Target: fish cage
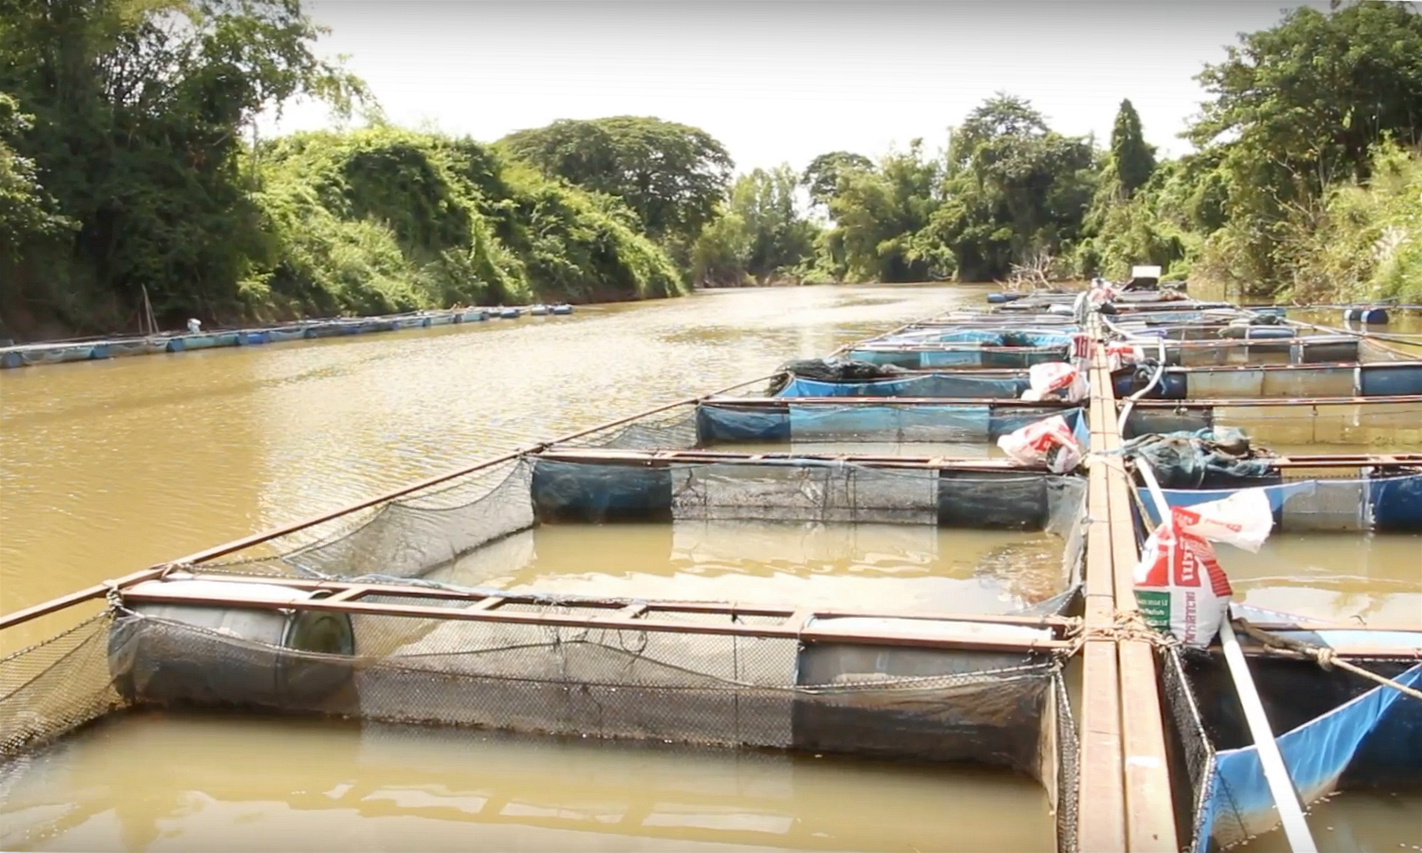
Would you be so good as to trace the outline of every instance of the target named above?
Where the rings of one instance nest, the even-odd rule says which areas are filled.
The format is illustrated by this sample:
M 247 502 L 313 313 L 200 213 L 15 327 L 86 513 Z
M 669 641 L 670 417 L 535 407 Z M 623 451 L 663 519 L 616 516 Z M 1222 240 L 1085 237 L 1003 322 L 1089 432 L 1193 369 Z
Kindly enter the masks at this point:
M 1234 429 L 1244 432 L 1254 443 L 1270 447 L 1315 448 L 1325 446 L 1354 450 L 1369 449 L 1386 452 L 1422 447 L 1422 396 L 1357 398 L 1352 397 L 1293 400 L 1251 399 L 1182 401 L 1139 400 L 1127 412 L 1123 427 L 1123 437 L 1130 440 L 1144 435 Z
M 1398 690 L 1335 667 L 1326 670 L 1313 660 L 1256 653 L 1249 658 L 1249 669 L 1290 778 L 1305 807 L 1341 791 L 1415 786 L 1422 782 L 1422 703 Z M 1190 840 L 1186 849 L 1198 853 L 1229 849 L 1279 827 L 1280 815 L 1266 780 L 1261 758 L 1226 666 L 1218 651 L 1175 648 L 1160 653 L 1162 691 L 1172 718 L 1170 755 L 1180 786 L 1179 838 Z M 1407 633 L 1357 630 L 1344 626 L 1313 631 L 1281 631 L 1284 636 L 1304 636 L 1327 648 L 1349 642 L 1363 648 L 1338 650 L 1340 658 L 1405 687 L 1422 688 L 1422 631 Z
M 950 312 L 841 349 L 829 359 L 788 363 L 773 376 L 545 442 L 286 527 L 211 549 L 20 613 L 69 620 L 68 629 L 0 660 L 0 766 L 23 761 L 94 720 L 147 709 L 251 710 L 321 719 L 996 767 L 1036 780 L 1048 795 L 1058 850 L 1179 848 L 1208 853 L 1269 830 L 1281 820 L 1237 672 L 1216 645 L 1193 649 L 1142 625 L 1132 576 L 1162 506 L 1189 506 L 1262 487 L 1278 530 L 1386 534 L 1422 531 L 1421 365 L 1374 349 L 1372 341 L 1312 330 L 1173 292 L 1116 293 L 1092 318 L 1081 294 L 1033 294 L 1004 301 L 992 312 Z M 1415 783 L 1422 763 L 1422 706 L 1345 668 L 1352 661 L 1403 687 L 1422 684 L 1422 632 L 1325 623 L 1235 605 L 1250 674 L 1303 802 L 1374 781 Z M 1059 417 L 1086 463 L 1066 471 L 994 453 L 1001 439 Z M 1087 388 L 1045 400 L 1032 380 L 1068 362 Z M 864 561 L 838 580 L 823 570 L 849 552 L 888 554 L 895 571 Z M 1154 359 L 1111 372 L 1112 348 L 1123 343 Z M 1291 446 L 1332 445 L 1329 457 L 1270 450 Z
M 1414 396 L 1422 394 L 1422 362 L 1397 362 L 1377 363 L 1296 364 L 1184 367 L 1167 367 L 1162 371 L 1153 366 L 1143 365 L 1117 371 L 1112 377 L 1115 393 L 1121 398 L 1144 392 L 1144 398 L 1192 400 L 1196 399 L 1248 398 L 1301 399 L 1321 398 Z
M 709 399 L 696 404 L 696 441 L 699 448 L 756 443 L 765 445 L 813 443 L 830 444 L 854 443 L 993 445 L 998 439 L 1029 424 L 1061 415 L 1084 448 L 1091 445 L 1086 413 L 1080 404 L 1005 400 L 988 402 L 964 399 L 838 398 L 784 398 L 754 399 L 726 397 Z

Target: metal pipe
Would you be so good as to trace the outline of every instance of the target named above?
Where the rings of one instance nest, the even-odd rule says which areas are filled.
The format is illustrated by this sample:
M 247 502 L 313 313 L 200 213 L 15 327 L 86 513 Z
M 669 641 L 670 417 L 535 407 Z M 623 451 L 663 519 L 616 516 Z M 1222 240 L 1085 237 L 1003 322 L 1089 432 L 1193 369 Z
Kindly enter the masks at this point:
M 1158 348 L 1159 362 L 1158 367 L 1150 382 L 1136 393 L 1128 397 L 1118 418 L 1117 427 L 1118 434 L 1125 436 L 1125 426 L 1135 402 L 1143 397 L 1154 389 L 1166 371 L 1166 351 L 1163 337 L 1158 342 Z M 1105 374 L 1109 377 L 1109 373 Z

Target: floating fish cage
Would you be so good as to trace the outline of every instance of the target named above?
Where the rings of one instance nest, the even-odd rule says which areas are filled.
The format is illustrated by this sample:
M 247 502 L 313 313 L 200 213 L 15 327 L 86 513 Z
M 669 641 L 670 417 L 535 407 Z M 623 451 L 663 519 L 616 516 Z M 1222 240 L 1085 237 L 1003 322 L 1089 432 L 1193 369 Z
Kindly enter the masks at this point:
M 1422 367 L 1366 339 L 1317 335 L 1278 319 L 1259 324 L 1291 333 L 1262 342 L 1221 332 L 1260 315 L 1167 292 L 1120 293 L 1102 306 L 1076 294 L 1020 296 L 987 312 L 954 312 L 849 346 L 823 361 L 790 363 L 769 379 L 670 405 L 459 470 L 316 519 L 222 546 L 0 620 L 0 633 L 35 617 L 108 605 L 57 636 L 0 660 L 0 763 L 22 758 L 106 715 L 150 708 L 260 710 L 361 720 L 993 766 L 1035 778 L 1048 794 L 1058 849 L 1221 849 L 1290 821 L 1289 809 L 1274 806 L 1270 759 L 1223 640 L 1196 649 L 1140 626 L 1131 573 L 1163 511 L 1262 488 L 1278 529 L 1394 535 L 1422 530 Z M 1422 783 L 1422 704 L 1397 689 L 1422 683 L 1422 626 L 1351 626 L 1234 606 L 1253 686 L 1302 803 L 1357 785 Z M 1028 560 L 1008 547 L 971 578 L 985 593 L 948 592 L 920 601 L 903 580 L 876 579 L 877 605 L 824 596 L 825 581 L 806 575 L 787 602 L 753 576 L 736 602 L 648 595 L 605 575 L 596 594 L 569 591 L 553 574 L 617 561 L 560 531 L 642 530 L 646 561 L 709 547 L 748 557 L 776 529 L 798 542 L 820 534 L 902 537 L 927 554 L 940 536 L 1033 537 L 1038 584 L 1029 595 L 1014 591 Z M 1081 455 L 1021 457 L 1024 436 L 1047 428 Z M 1238 452 L 1239 435 L 1259 443 L 1337 445 L 1332 456 L 1274 454 L 1259 444 Z M 1321 666 L 1300 648 L 1366 668 L 1394 687 Z M 1044 376 L 1084 379 L 1043 393 Z M 552 567 L 515 577 L 537 554 Z M 808 563 L 802 544 L 777 565 Z M 1068 664 L 1081 689 L 1068 691 Z

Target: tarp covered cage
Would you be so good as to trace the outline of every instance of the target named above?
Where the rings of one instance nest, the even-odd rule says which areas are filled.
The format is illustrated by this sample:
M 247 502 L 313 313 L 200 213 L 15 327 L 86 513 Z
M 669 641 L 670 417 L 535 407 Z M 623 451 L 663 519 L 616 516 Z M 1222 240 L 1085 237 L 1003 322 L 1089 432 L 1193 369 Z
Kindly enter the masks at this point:
M 1146 397 L 1161 399 L 1278 398 L 1317 398 L 1399 396 L 1422 395 L 1422 361 L 1363 364 L 1275 365 L 1251 367 L 1168 367 Z M 1157 371 L 1148 365 L 1120 370 L 1113 374 L 1114 389 L 1118 397 L 1128 397 L 1147 386 Z
M 963 346 L 929 347 L 870 345 L 848 350 L 845 357 L 858 361 L 882 365 L 891 365 L 911 370 L 931 370 L 937 368 L 1007 368 L 1024 369 L 1037 364 L 1070 361 L 1071 345 L 1022 348 L 1002 348 Z
M 696 437 L 701 447 L 740 442 L 808 441 L 829 442 L 990 442 L 1034 422 L 1061 415 L 1085 448 L 1089 446 L 1089 432 L 1084 411 L 1079 407 L 1060 405 L 959 402 L 905 402 L 900 400 L 867 398 L 738 400 L 722 399 L 702 401 L 696 408 Z
M 1414 786 L 1422 782 L 1422 703 L 1338 668 L 1324 670 L 1312 661 L 1273 657 L 1253 657 L 1249 667 L 1292 780 L 1306 805 L 1333 791 L 1372 787 Z M 1226 665 L 1218 653 L 1170 648 L 1161 654 L 1164 703 L 1175 725 L 1167 726 L 1173 777 L 1190 789 L 1176 794 L 1180 838 L 1189 840 L 1191 853 L 1205 853 L 1231 847 L 1278 826 L 1278 816 Z M 1422 665 L 1413 657 L 1349 658 L 1355 664 L 1414 688 L 1422 685 Z
M 93 720 L 132 708 L 253 709 L 374 721 L 804 751 L 1004 766 L 1037 779 L 1047 788 L 1058 819 L 1058 850 L 1075 851 L 1076 735 L 1056 653 L 901 647 L 672 631 L 616 630 L 354 614 L 354 655 L 315 654 L 243 639 L 176 620 L 145 615 L 124 604 L 0 662 L 0 769 Z M 748 634 L 767 619 L 751 615 L 735 617 Z M 688 629 L 702 619 L 689 613 Z
M 1171 403 L 1158 401 L 1139 401 L 1133 405 L 1126 420 L 1123 437 L 1127 439 L 1150 433 L 1162 434 L 1228 427 L 1240 428 L 1258 445 L 1372 445 L 1392 450 L 1422 447 L 1422 395 L 1380 398 L 1356 398 L 1350 397 L 1294 401 L 1252 399 Z
M 899 378 L 876 379 L 865 381 L 825 381 L 794 376 L 774 395 L 781 397 L 941 397 L 996 399 L 1018 399 L 1030 387 L 1027 371 L 999 370 L 964 370 L 944 373 L 914 374 Z
M 1278 532 L 1329 531 L 1398 533 L 1422 533 L 1422 467 L 1380 466 L 1360 477 L 1354 472 L 1340 471 L 1337 477 L 1320 477 L 1318 468 L 1305 471 L 1282 470 L 1276 482 L 1261 485 L 1269 499 Z M 1163 495 L 1170 506 L 1190 506 L 1227 497 L 1237 489 L 1163 489 Z M 1157 512 L 1145 486 L 1138 486 L 1138 493 L 1152 524 L 1158 523 Z

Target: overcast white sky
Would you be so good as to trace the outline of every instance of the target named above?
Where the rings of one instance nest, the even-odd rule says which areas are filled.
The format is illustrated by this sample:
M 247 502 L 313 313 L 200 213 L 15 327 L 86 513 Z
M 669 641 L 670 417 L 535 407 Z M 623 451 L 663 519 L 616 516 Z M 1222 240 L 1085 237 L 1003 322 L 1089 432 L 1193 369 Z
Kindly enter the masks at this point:
M 1206 62 L 1219 61 L 1238 33 L 1273 26 L 1292 3 L 1285 0 L 1089 0 L 996 0 L 921 2 L 806 0 L 617 0 L 486 2 L 473 0 L 306 0 L 310 15 L 333 30 L 319 46 L 328 54 L 349 54 L 347 67 L 367 81 L 391 120 L 491 141 L 515 129 L 540 126 L 557 119 L 629 114 L 650 115 L 703 127 L 726 145 L 741 171 L 788 162 L 798 170 L 818 153 L 846 149 L 875 157 L 918 136 L 933 150 L 968 110 L 999 89 L 1028 98 L 1064 133 L 1108 135 L 1119 101 L 1129 97 L 1140 112 L 1148 139 L 1173 155 L 1190 150 L 1177 136 L 1203 96 L 1193 77 Z M 298 104 L 278 123 L 265 123 L 265 133 L 323 126 L 325 110 Z

